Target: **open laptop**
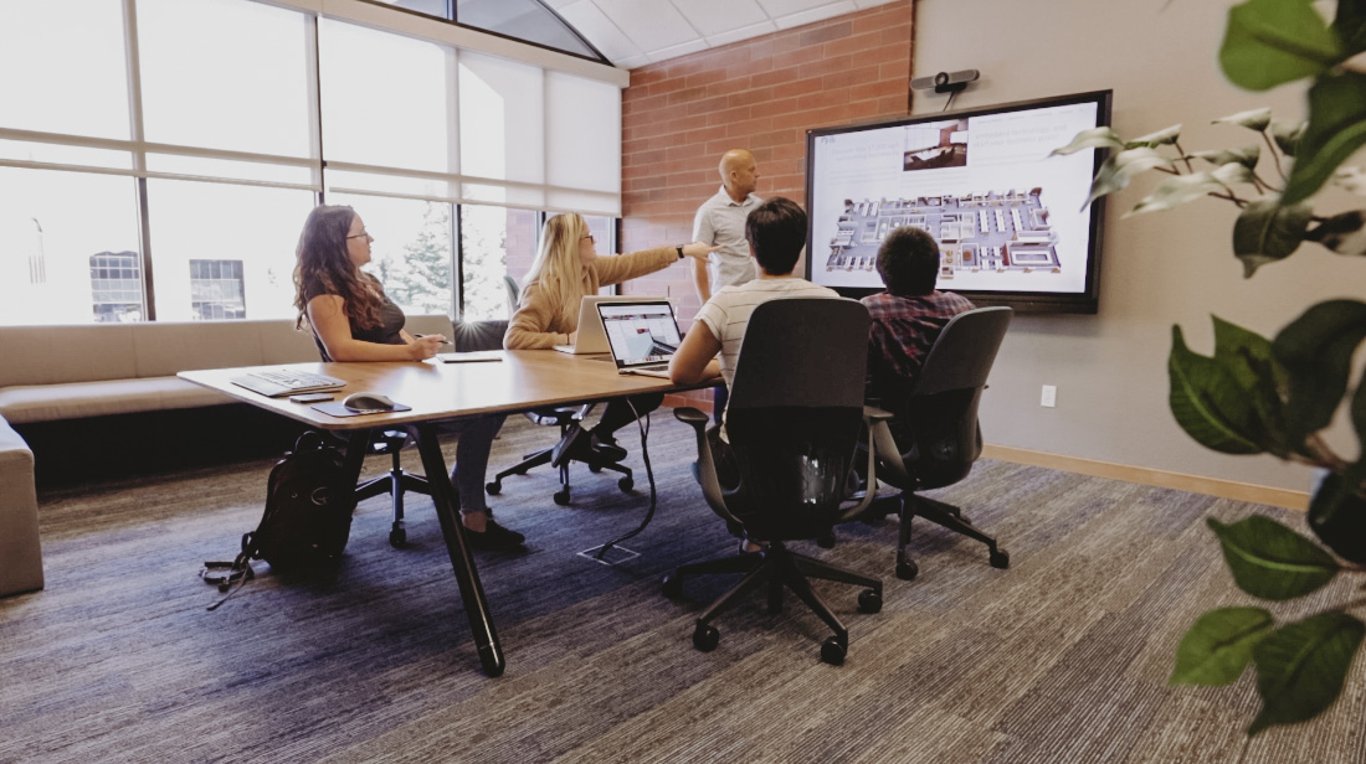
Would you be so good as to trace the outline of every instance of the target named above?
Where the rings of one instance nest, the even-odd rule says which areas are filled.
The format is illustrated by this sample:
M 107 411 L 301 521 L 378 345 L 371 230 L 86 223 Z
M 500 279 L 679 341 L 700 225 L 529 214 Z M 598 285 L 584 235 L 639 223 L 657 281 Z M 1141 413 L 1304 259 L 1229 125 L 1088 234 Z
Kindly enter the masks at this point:
M 610 302 L 665 301 L 666 298 L 653 298 L 634 295 L 585 295 L 582 299 L 578 316 L 577 335 L 573 344 L 555 345 L 554 350 L 572 354 L 605 354 L 610 351 L 596 308 L 599 303 Z
M 617 371 L 622 374 L 636 374 L 668 378 L 668 362 L 681 343 L 681 336 L 671 304 L 666 301 L 605 302 L 596 306 Z

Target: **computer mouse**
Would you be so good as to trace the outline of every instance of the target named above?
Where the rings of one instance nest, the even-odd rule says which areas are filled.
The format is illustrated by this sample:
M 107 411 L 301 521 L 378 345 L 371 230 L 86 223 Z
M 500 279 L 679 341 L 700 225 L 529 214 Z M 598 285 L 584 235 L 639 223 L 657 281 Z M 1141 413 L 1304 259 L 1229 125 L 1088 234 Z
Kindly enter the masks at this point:
M 363 391 L 350 394 L 342 400 L 342 405 L 347 409 L 354 411 L 386 411 L 394 409 L 397 403 L 382 393 Z

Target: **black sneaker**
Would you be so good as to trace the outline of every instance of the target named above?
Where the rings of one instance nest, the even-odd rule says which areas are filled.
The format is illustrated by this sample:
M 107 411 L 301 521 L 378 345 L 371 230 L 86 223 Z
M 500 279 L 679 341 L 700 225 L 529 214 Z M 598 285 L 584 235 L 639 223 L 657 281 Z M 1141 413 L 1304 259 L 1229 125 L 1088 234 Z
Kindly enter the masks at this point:
M 625 459 L 628 452 L 613 440 L 601 438 L 598 434 L 592 434 L 590 441 L 594 461 L 600 464 L 609 464 L 619 463 Z
M 525 539 L 524 534 L 505 528 L 489 517 L 487 521 L 485 532 L 475 532 L 465 527 L 464 534 L 471 548 L 483 550 L 514 550 L 523 547 Z

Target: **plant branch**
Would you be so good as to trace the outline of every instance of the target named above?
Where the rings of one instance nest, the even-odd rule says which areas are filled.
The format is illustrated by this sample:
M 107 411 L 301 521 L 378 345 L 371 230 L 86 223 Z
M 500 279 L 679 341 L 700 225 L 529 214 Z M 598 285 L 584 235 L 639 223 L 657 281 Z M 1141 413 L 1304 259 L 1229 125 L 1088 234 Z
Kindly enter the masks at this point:
M 1308 436 L 1305 441 L 1305 445 L 1319 466 L 1325 467 L 1339 474 L 1343 473 L 1350 465 L 1335 453 L 1319 434 L 1315 433 Z
M 1280 154 L 1271 138 L 1264 128 L 1260 133 L 1269 149 L 1278 175 L 1283 183 L 1288 179 L 1283 169 L 1280 159 Z
M 1173 139 L 1173 146 L 1180 155 L 1181 160 L 1185 163 L 1188 173 L 1194 173 L 1194 169 L 1189 157 L 1180 145 L 1178 140 Z
M 1229 201 L 1233 203 L 1241 209 L 1246 207 L 1250 203 L 1247 201 L 1238 197 L 1231 190 L 1227 193 L 1222 193 L 1210 192 L 1208 195 L 1212 197 Z

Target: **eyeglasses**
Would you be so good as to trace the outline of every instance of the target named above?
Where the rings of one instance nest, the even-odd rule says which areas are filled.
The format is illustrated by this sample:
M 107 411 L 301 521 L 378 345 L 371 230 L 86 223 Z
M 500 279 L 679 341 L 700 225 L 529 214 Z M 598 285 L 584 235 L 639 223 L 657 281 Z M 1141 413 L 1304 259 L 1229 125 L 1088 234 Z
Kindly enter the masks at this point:
M 595 243 L 595 237 L 591 234 L 587 234 L 583 236 L 582 235 L 581 239 L 587 239 L 591 243 Z
M 365 238 L 373 238 L 366 231 L 362 231 L 361 233 L 353 235 L 348 235 L 346 238 L 348 239 Z

